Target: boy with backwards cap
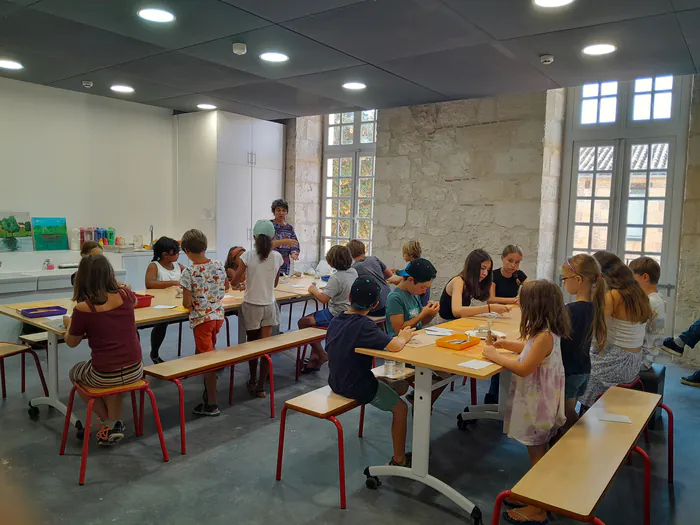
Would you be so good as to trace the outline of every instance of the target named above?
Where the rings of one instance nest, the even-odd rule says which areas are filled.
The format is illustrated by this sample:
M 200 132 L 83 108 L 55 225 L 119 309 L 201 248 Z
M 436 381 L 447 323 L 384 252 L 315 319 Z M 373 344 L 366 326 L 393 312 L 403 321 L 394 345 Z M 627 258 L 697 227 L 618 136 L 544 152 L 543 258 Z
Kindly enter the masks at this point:
M 335 393 L 356 400 L 362 404 L 370 404 L 384 411 L 391 411 L 393 416 L 391 432 L 394 452 L 389 464 L 399 466 L 411 466 L 411 455 L 405 452 L 406 443 L 408 407 L 400 397 L 408 390 L 407 381 L 392 381 L 384 378 L 376 379 L 372 372 L 372 357 L 354 352 L 356 348 L 367 348 L 392 352 L 400 352 L 412 336 L 413 328 L 403 329 L 393 338 L 384 332 L 366 315 L 377 306 L 381 292 L 380 285 L 368 277 L 360 277 L 354 281 L 349 296 L 351 306 L 347 311 L 333 318 L 330 322 L 326 337 L 326 349 L 329 360 L 329 385 Z
M 397 275 L 403 278 L 396 288 L 388 296 L 386 306 L 387 329 L 390 335 L 396 335 L 402 328 L 411 328 L 420 329 L 432 321 L 439 312 L 439 302 L 431 301 L 424 307 L 422 306 L 421 297 L 430 287 L 437 272 L 433 265 L 427 259 L 417 258 L 408 263 L 405 269 L 397 271 Z

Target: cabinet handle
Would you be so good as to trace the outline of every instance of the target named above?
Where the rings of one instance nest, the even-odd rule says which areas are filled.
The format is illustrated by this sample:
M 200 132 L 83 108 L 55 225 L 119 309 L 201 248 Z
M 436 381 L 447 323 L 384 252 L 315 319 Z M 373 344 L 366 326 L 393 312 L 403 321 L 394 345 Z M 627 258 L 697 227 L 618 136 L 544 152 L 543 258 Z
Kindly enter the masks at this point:
M 255 153 L 251 154 L 253 155 L 253 165 L 257 165 L 257 154 Z
M 251 165 L 252 165 L 252 152 L 248 152 L 248 164 Z

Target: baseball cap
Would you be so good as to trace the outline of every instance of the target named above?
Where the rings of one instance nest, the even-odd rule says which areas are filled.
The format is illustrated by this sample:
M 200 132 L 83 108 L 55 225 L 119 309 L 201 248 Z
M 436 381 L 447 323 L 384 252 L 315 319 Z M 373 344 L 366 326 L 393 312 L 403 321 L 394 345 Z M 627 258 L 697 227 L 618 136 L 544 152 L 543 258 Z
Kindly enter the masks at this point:
M 265 235 L 271 238 L 275 236 L 275 232 L 273 224 L 270 220 L 258 220 L 255 224 L 253 231 L 253 235 L 256 236 L 261 235 Z
M 421 258 L 417 258 L 408 263 L 405 269 L 397 271 L 397 275 L 404 277 L 413 277 L 415 282 L 421 283 L 433 280 L 436 276 L 437 272 L 434 266 L 427 259 Z
M 365 277 L 358 277 L 354 282 L 351 288 L 350 297 L 353 306 L 363 310 L 371 308 L 376 303 L 379 301 L 381 290 L 379 284 L 372 280 Z

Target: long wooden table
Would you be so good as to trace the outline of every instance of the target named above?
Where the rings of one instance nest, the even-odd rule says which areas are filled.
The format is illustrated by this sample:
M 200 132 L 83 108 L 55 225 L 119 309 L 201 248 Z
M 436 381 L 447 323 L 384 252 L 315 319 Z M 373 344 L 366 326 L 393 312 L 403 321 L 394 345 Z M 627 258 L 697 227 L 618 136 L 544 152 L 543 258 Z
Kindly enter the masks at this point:
M 429 474 L 430 431 L 431 415 L 431 394 L 436 385 L 432 384 L 432 371 L 446 372 L 453 376 L 439 384 L 445 384 L 457 377 L 466 377 L 478 379 L 488 379 L 498 373 L 502 374 L 500 388 L 499 405 L 470 406 L 469 419 L 503 419 L 510 381 L 510 372 L 495 364 L 476 370 L 463 367 L 459 364 L 474 359 L 483 360 L 482 351 L 486 344 L 482 341 L 479 345 L 460 351 L 452 350 L 432 345 L 421 347 L 405 347 L 402 351 L 395 353 L 362 348 L 355 350 L 359 353 L 410 364 L 415 366 L 415 391 L 413 421 L 412 468 L 384 465 L 367 467 L 364 472 L 368 479 L 380 476 L 398 476 L 418 481 L 431 487 L 447 497 L 470 514 L 474 524 L 479 525 L 483 523 L 481 510 L 467 498 L 446 483 Z M 507 318 L 493 319 L 493 329 L 506 333 L 509 339 L 517 339 L 520 316 L 520 309 L 515 309 Z M 458 319 L 438 326 L 464 332 L 486 324 L 487 319 L 480 317 Z

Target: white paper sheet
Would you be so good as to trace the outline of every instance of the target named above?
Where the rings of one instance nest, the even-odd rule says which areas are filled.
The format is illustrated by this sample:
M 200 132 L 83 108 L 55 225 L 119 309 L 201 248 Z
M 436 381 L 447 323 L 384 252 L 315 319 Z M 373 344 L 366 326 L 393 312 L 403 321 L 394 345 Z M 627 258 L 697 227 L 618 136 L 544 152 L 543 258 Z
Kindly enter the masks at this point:
M 476 370 L 485 368 L 492 365 L 493 363 L 489 361 L 474 360 L 470 360 L 459 364 L 458 366 Z
M 632 422 L 628 416 L 620 414 L 615 414 L 609 413 L 602 411 L 596 413 L 596 417 L 601 421 L 606 421 L 610 422 L 623 423 L 631 424 Z
M 62 321 L 64 316 L 62 315 L 59 315 L 55 316 L 51 316 L 44 318 L 47 320 L 52 321 L 56 320 L 60 320 Z M 67 313 L 66 316 L 70 317 L 70 314 Z
M 426 334 L 445 336 L 453 335 L 455 333 L 453 330 L 449 329 L 434 327 L 429 327 L 425 329 Z
M 173 309 L 177 307 L 177 305 L 157 305 L 153 306 L 153 309 Z
M 427 334 L 417 334 L 413 336 L 406 346 L 417 348 L 434 345 L 438 337 L 436 336 L 432 336 L 426 333 Z
M 487 339 L 486 338 L 486 333 L 478 332 L 475 330 L 471 330 L 466 332 L 467 335 L 474 337 L 478 337 L 483 340 Z M 496 336 L 500 338 L 505 338 L 506 334 L 502 332 L 495 330 L 491 330 L 492 334 L 492 335 Z

